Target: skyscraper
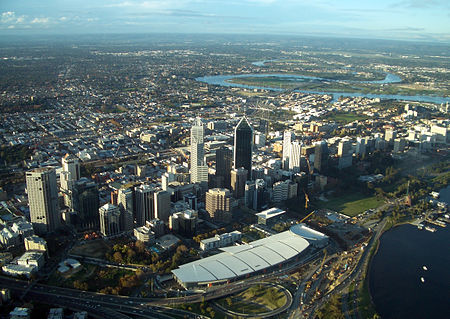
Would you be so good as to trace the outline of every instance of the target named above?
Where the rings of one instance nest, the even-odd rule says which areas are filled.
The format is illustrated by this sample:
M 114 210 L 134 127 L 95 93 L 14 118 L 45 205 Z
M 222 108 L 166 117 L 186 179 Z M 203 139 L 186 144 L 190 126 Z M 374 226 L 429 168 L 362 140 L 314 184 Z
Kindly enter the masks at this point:
M 168 222 L 169 216 L 170 216 L 171 204 L 171 196 L 169 192 L 165 191 L 159 191 L 154 194 L 155 200 L 154 198 L 155 208 L 155 214 L 156 218 L 160 219 L 161 221 Z
M 107 237 L 116 235 L 120 233 L 120 211 L 118 207 L 109 203 L 99 208 L 100 226 L 100 231 L 102 235 Z
M 118 204 L 121 214 L 121 230 L 127 232 L 133 230 L 134 226 L 133 207 L 133 192 L 131 188 L 125 189 L 119 189 L 118 194 Z
M 208 168 L 204 162 L 204 128 L 200 118 L 197 118 L 194 123 L 191 129 L 191 182 L 194 183 L 208 182 Z
M 326 142 L 325 141 L 321 141 L 317 143 L 316 143 L 315 147 L 314 168 L 320 173 L 322 173 L 327 169 L 328 165 L 328 147 Z
M 283 169 L 288 170 L 289 168 L 289 161 L 291 154 L 291 144 L 294 139 L 295 139 L 295 135 L 294 132 L 289 131 L 285 131 L 283 135 L 283 151 L 282 155 Z
M 212 219 L 216 220 L 214 221 L 229 222 L 231 219 L 231 202 L 232 200 L 230 191 L 228 189 L 214 188 L 209 190 L 206 194 L 206 209 Z
M 221 187 L 230 189 L 231 185 L 231 176 L 230 172 L 231 172 L 233 158 L 232 157 L 232 151 L 226 147 L 222 147 L 216 150 L 216 171 L 215 175 L 218 177 L 222 177 L 220 179 L 222 183 Z
M 73 155 L 69 154 L 66 154 L 62 159 L 62 170 L 70 173 L 70 178 L 72 181 L 76 181 L 80 179 L 81 178 L 80 171 L 80 166 L 78 158 Z
M 71 208 L 77 213 L 78 220 L 77 227 L 79 229 L 87 229 L 98 228 L 99 219 L 98 215 L 99 209 L 99 193 L 97 184 L 93 181 L 86 178 L 82 178 L 74 183 L 73 182 L 72 191 L 72 204 Z
M 56 180 L 56 174 L 54 168 L 38 168 L 26 173 L 26 181 L 31 220 L 34 229 L 37 234 L 43 234 L 56 230 L 61 224 L 61 217 L 58 202 L 58 188 Z
M 135 189 L 136 217 L 135 215 L 136 225 L 139 226 L 144 226 L 146 222 L 155 218 L 154 205 L 154 188 L 148 185 L 141 185 Z
M 253 134 L 253 130 L 250 125 L 246 117 L 244 116 L 237 125 L 235 129 L 234 144 L 234 168 L 236 169 L 242 167 L 247 170 L 247 179 L 251 179 L 252 165 L 252 150 Z
M 245 169 L 241 167 L 237 169 L 233 169 L 231 172 L 231 187 L 233 191 L 233 195 L 236 199 L 243 198 L 245 195 L 245 187 L 247 180 L 248 173 L 246 169 Z
M 289 165 L 289 170 L 291 170 L 295 172 L 300 172 L 301 164 L 301 144 L 297 141 L 293 141 L 290 146 Z

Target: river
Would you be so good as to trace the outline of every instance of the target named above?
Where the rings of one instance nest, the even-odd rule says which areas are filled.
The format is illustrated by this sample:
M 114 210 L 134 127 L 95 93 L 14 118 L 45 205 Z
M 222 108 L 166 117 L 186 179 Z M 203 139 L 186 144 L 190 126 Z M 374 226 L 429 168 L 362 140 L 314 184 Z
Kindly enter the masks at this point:
M 450 225 L 445 228 L 434 226 L 438 230 L 434 233 L 424 230 L 419 230 L 414 226 L 408 224 L 395 227 L 382 235 L 378 252 L 374 257 L 370 268 L 369 281 L 370 290 L 377 312 L 384 318 L 390 319 L 407 318 L 450 318 Z M 445 189 L 441 190 L 440 200 L 450 203 L 450 185 Z M 426 282 L 420 281 L 422 276 Z M 423 270 L 424 265 L 429 270 Z
M 377 81 L 343 81 L 310 76 L 272 73 L 270 74 L 260 73 L 258 74 L 242 74 L 205 76 L 196 78 L 197 81 L 219 86 L 236 87 L 251 89 L 263 89 L 275 91 L 283 91 L 283 89 L 275 87 L 271 87 L 253 86 L 230 82 L 230 80 L 234 78 L 251 77 L 277 77 L 300 82 L 321 82 L 325 81 L 330 82 L 361 83 L 370 83 L 381 84 L 398 83 L 402 81 L 402 79 L 396 75 L 387 72 L 385 79 Z M 446 97 L 417 95 L 413 96 L 380 94 L 369 94 L 354 92 L 333 92 L 309 90 L 294 90 L 297 92 L 312 94 L 327 94 L 333 96 L 333 100 L 337 100 L 340 96 L 347 97 L 361 97 L 387 99 L 413 101 L 434 103 L 438 104 L 450 102 L 450 98 Z M 265 62 L 270 61 L 270 60 L 253 62 L 254 65 L 263 66 Z

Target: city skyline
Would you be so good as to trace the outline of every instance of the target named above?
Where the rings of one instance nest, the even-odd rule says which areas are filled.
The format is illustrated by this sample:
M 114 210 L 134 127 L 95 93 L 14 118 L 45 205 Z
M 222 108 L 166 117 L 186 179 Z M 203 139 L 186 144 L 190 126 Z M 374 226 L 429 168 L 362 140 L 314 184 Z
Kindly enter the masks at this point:
M 385 39 L 450 42 L 450 5 L 447 1 L 407 0 L 386 0 L 368 3 L 350 0 L 340 1 L 338 5 L 328 1 L 309 2 L 305 1 L 251 0 L 235 2 L 224 1 L 182 0 L 159 1 L 151 0 L 142 1 L 138 0 L 92 1 L 81 0 L 62 3 L 52 0 L 44 0 L 37 3 L 27 0 L 21 2 L 6 0 L 0 6 L 0 35 L 82 34 L 107 33 L 216 33 L 243 34 L 273 34 Z

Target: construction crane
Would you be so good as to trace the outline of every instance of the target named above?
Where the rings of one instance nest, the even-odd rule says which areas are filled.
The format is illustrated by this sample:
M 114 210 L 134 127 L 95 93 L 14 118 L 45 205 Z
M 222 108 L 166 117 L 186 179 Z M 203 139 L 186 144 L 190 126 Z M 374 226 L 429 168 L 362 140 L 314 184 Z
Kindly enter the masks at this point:
M 307 209 L 308 208 L 309 198 L 308 194 L 304 191 L 306 190 L 303 190 L 305 195 L 305 213 Z

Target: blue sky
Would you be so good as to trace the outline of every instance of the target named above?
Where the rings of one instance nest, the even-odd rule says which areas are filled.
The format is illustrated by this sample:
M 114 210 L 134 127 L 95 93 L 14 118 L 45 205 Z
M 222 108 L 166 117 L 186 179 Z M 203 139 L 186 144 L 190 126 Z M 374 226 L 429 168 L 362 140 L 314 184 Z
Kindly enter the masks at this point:
M 0 0 L 0 35 L 32 34 L 72 34 L 95 33 L 150 33 L 154 32 L 199 33 L 281 34 L 331 36 L 435 41 L 450 42 L 450 0 L 263 0 L 63 0 Z

